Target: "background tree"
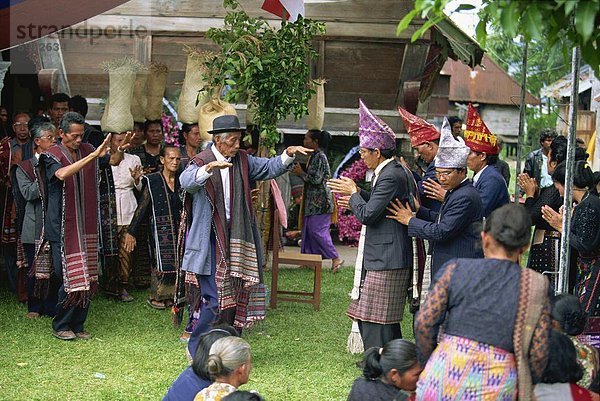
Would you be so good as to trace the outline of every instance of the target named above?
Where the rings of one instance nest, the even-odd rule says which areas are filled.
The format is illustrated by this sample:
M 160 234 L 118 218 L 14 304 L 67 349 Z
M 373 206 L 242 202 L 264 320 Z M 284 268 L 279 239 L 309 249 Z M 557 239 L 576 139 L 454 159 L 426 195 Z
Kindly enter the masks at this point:
M 282 21 L 279 29 L 270 26 L 264 19 L 251 17 L 243 10 L 235 11 L 240 7 L 237 0 L 224 0 L 224 7 L 232 9 L 225 15 L 223 28 L 210 28 L 206 35 L 222 49 L 206 62 L 207 72 L 205 76 L 209 91 L 217 94 L 224 92 L 225 100 L 234 103 L 246 102 L 253 112 L 254 122 L 260 129 L 259 156 L 266 156 L 275 154 L 274 146 L 280 141 L 280 135 L 276 128 L 278 122 L 289 116 L 299 119 L 307 114 L 308 101 L 313 92 L 310 87 L 310 61 L 318 55 L 312 44 L 314 36 L 325 32 L 324 24 L 300 17 L 294 22 Z M 271 223 L 270 188 L 268 184 L 261 183 L 257 212 L 265 246 L 268 240 Z

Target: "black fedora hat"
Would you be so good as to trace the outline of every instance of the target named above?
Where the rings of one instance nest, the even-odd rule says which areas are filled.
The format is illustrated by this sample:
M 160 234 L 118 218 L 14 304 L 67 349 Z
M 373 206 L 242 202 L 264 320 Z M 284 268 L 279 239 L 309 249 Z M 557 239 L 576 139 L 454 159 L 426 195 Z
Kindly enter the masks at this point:
M 213 129 L 206 131 L 210 134 L 218 134 L 228 132 L 241 132 L 245 131 L 245 128 L 240 127 L 239 118 L 235 115 L 225 115 L 217 117 L 213 120 Z

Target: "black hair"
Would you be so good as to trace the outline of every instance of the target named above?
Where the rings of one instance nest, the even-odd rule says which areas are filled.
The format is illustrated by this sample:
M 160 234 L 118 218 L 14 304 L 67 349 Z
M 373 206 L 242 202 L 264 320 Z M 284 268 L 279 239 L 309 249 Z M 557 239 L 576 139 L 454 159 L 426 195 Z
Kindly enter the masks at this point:
M 66 112 L 62 117 L 59 124 L 59 127 L 65 134 L 70 132 L 70 128 L 71 124 L 76 124 L 85 125 L 85 119 L 79 113 L 75 112 Z
M 551 128 L 545 128 L 544 130 L 543 128 L 539 135 L 539 140 L 540 144 L 546 140 L 546 139 L 550 138 L 554 140 L 558 137 L 558 135 L 555 129 Z
M 196 375 L 208 381 L 212 381 L 211 377 L 207 369 L 207 362 L 211 346 L 219 339 L 224 337 L 233 336 L 239 337 L 239 333 L 232 326 L 226 325 L 220 325 L 213 328 L 213 329 L 201 335 L 200 335 L 197 348 L 191 364 L 192 369 Z
M 86 98 L 80 95 L 75 95 L 69 99 L 69 108 L 85 117 L 87 115 L 88 109 L 88 104 Z
M 181 149 L 178 147 L 174 145 L 168 144 L 164 144 L 160 146 L 159 156 L 161 157 L 165 157 L 167 148 L 168 149 L 175 149 L 181 152 Z
M 189 133 L 192 129 L 194 126 L 198 126 L 198 123 L 189 124 L 187 123 L 183 123 L 181 129 L 181 133 Z
M 566 161 L 568 148 L 567 149 L 568 140 L 563 136 L 557 136 L 553 141 L 550 147 L 549 161 L 559 164 Z M 575 153 L 575 161 L 583 160 L 587 159 L 588 155 L 584 149 L 576 146 Z
M 325 151 L 328 149 L 332 138 L 331 134 L 327 131 L 319 130 L 311 130 L 307 131 L 310 133 L 311 138 L 317 142 L 319 146 L 319 148 Z
M 550 335 L 548 348 L 549 352 L 547 365 L 542 375 L 541 383 L 553 384 L 554 383 L 575 383 L 582 379 L 584 373 L 583 369 L 577 360 L 577 354 L 576 349 L 571 339 L 564 334 L 557 331 L 553 330 Z
M 69 103 L 70 98 L 67 94 L 63 93 L 56 93 L 51 96 L 49 100 L 49 105 L 51 109 L 54 103 L 61 103 L 65 102 Z
M 380 149 L 380 153 L 383 158 L 388 159 L 389 159 L 396 156 L 396 150 L 395 148 L 393 149 Z
M 490 216 L 485 221 L 483 231 L 489 234 L 501 245 L 510 252 L 516 251 L 529 243 L 530 239 L 530 235 L 531 219 L 529 214 L 523 206 L 512 203 L 501 206 L 492 212 Z
M 222 398 L 222 401 L 266 401 L 260 394 L 254 392 L 238 390 Z
M 160 127 L 162 133 L 163 130 L 162 121 L 161 119 L 158 119 L 154 120 L 146 120 L 144 123 L 144 133 L 146 134 L 151 124 L 158 124 Z
M 573 167 L 573 185 L 578 188 L 586 188 L 594 190 L 597 183 L 595 175 L 585 161 L 576 161 Z M 557 166 L 552 174 L 552 179 L 560 184 L 565 185 L 566 177 L 566 163 L 562 162 Z
M 499 158 L 498 155 L 487 155 L 486 153 L 486 161 L 487 165 L 494 165 L 498 162 Z
M 456 123 L 461 123 L 462 126 L 463 120 L 457 116 L 450 116 L 449 118 L 448 116 L 448 121 L 451 127 Z
M 556 296 L 551 300 L 552 306 L 552 318 L 558 323 L 565 334 L 572 336 L 576 336 L 582 333 L 587 322 L 587 316 L 583 309 L 577 296 L 572 294 L 564 293 Z
M 28 123 L 28 129 L 31 133 L 33 131 L 36 125 L 39 125 L 45 123 L 50 123 L 51 121 L 48 117 L 44 116 L 38 116 L 36 115 L 31 118 Z
M 363 360 L 363 376 L 367 379 L 373 380 L 385 375 L 391 370 L 395 369 L 401 374 L 413 367 L 417 363 L 416 348 L 412 342 L 402 339 L 395 339 L 386 343 L 383 348 L 371 347 L 365 352 Z

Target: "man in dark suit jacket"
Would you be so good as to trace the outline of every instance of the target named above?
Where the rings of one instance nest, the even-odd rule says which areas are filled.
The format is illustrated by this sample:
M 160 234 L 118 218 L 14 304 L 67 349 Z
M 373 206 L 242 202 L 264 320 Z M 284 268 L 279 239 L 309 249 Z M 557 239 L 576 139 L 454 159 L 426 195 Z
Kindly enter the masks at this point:
M 349 316 L 358 322 L 365 349 L 372 347 L 381 347 L 388 341 L 402 336 L 399 323 L 402 319 L 403 310 L 411 275 L 411 269 L 413 261 L 412 242 L 405 227 L 386 219 L 386 209 L 391 201 L 397 198 L 407 203 L 409 197 L 408 184 L 412 178 L 394 157 L 396 148 L 395 135 L 389 126 L 371 113 L 361 101 L 360 106 L 360 154 L 367 167 L 375 171 L 372 190 L 369 192 L 358 188 L 355 182 L 345 177 L 329 181 L 329 185 L 333 192 L 344 196 L 340 202 L 340 206 L 349 208 L 358 219 L 366 228 L 363 253 L 360 294 L 358 299 L 353 300 L 347 312 Z
M 435 160 L 436 164 L 436 175 L 442 186 L 447 192 L 441 208 L 439 212 L 435 212 L 425 207 L 420 207 L 416 215 L 405 204 L 395 201 L 390 208 L 393 214 L 388 217 L 408 227 L 408 234 L 413 237 L 417 237 L 429 240 L 432 244 L 432 277 L 434 277 L 441 266 L 452 258 L 474 258 L 483 257 L 479 239 L 480 228 L 477 223 L 481 222 L 483 215 L 483 206 L 478 193 L 466 176 L 466 161 L 469 151 L 461 138 L 454 139 L 451 133 L 449 124 L 445 119 L 442 131 L 438 153 Z

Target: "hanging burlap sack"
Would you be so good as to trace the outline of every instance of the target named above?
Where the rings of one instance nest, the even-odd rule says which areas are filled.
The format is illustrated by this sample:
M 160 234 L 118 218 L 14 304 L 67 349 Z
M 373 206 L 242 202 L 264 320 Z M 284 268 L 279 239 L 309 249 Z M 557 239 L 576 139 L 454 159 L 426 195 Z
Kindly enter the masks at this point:
M 109 73 L 109 95 L 101 121 L 102 129 L 105 132 L 125 132 L 133 129 L 133 117 L 131 111 L 131 103 L 133 95 L 136 74 L 139 70 L 141 66 L 137 61 L 129 58 L 124 58 L 108 62 L 103 64 L 103 69 Z
M 212 141 L 212 135 L 207 132 L 212 129 L 212 123 L 215 118 L 224 115 L 237 115 L 235 108 L 230 104 L 220 99 L 213 98 L 200 107 L 198 124 L 202 140 L 207 141 Z
M 307 127 L 310 130 L 322 130 L 324 121 L 325 105 L 325 101 L 324 84 L 327 82 L 323 79 L 318 79 L 311 82 L 311 88 L 317 92 L 313 94 L 309 100 L 308 104 Z
M 147 100 L 146 87 L 148 76 L 148 68 L 144 66 L 139 71 L 136 76 L 132 101 L 132 105 L 131 109 L 134 121 L 136 122 L 143 123 L 145 120 L 145 115 L 147 104 Z
M 211 54 L 210 52 L 201 52 L 188 46 L 184 46 L 184 51 L 187 55 L 187 63 L 184 81 L 178 103 L 178 120 L 183 123 L 194 124 L 198 122 L 200 107 L 208 101 L 209 97 L 204 90 L 206 83 L 203 78 L 203 74 L 206 70 L 204 63 Z
M 256 125 L 256 107 L 257 107 L 252 100 L 252 99 L 249 95 L 247 100 L 246 117 L 246 125 Z
M 162 100 L 165 92 L 167 80 L 168 68 L 165 64 L 159 63 L 152 63 L 150 69 L 146 85 L 147 103 L 145 114 L 146 120 L 160 120 L 162 116 L 163 106 Z

